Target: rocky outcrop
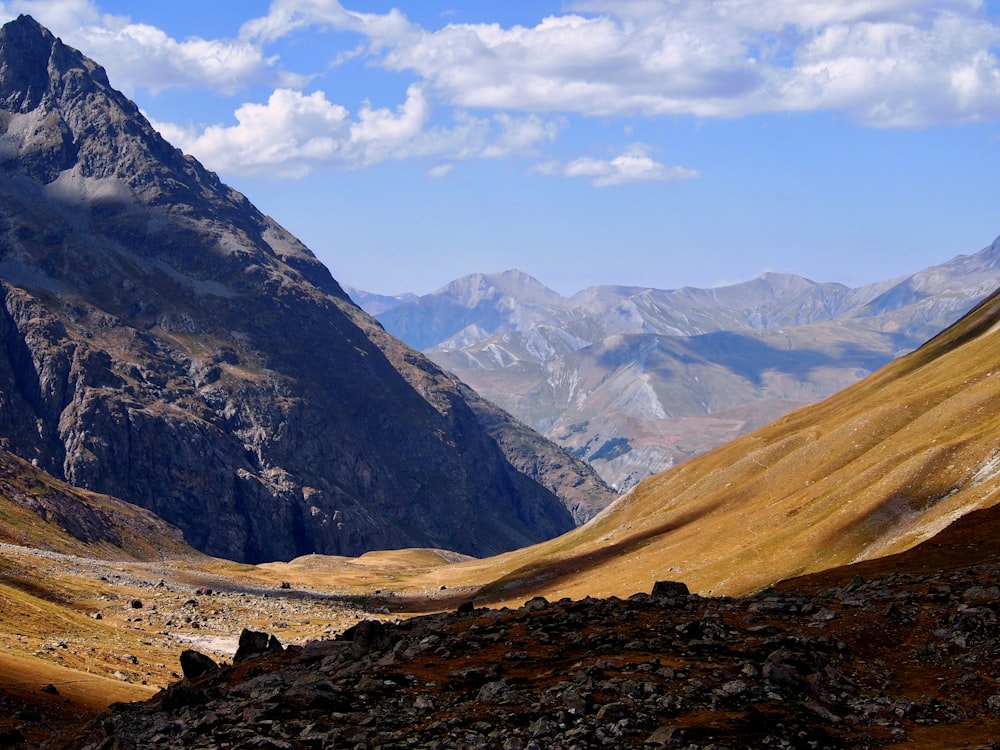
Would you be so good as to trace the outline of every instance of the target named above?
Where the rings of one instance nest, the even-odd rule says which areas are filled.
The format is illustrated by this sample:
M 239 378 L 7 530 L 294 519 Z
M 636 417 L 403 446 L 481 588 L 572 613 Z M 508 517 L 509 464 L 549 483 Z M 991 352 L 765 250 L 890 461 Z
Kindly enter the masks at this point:
M 527 544 L 569 530 L 581 484 L 604 504 L 612 493 L 573 458 L 561 459 L 562 476 L 529 475 L 512 464 L 480 418 L 483 409 L 455 379 L 396 340 L 353 304 L 309 250 L 211 173 L 164 141 L 125 97 L 111 88 L 102 69 L 23 15 L 0 32 L 0 444 L 58 477 L 141 505 L 180 527 L 191 544 L 208 553 L 245 561 L 285 559 L 312 552 L 355 554 L 374 548 L 433 545 L 479 555 Z
M 146 704 L 118 705 L 83 730 L 50 742 L 50 747 L 181 748 L 195 746 L 278 748 L 342 747 L 497 748 L 763 748 L 873 748 L 913 742 L 922 747 L 989 747 L 1000 715 L 1000 690 L 992 671 L 998 651 L 998 588 L 985 583 L 998 575 L 995 561 L 959 572 L 859 578 L 812 593 L 769 590 L 747 599 L 709 599 L 687 594 L 683 585 L 658 584 L 653 593 L 618 599 L 549 602 L 538 596 L 516 610 L 486 610 L 426 616 L 395 624 L 366 620 L 337 638 L 255 657 L 172 685 Z

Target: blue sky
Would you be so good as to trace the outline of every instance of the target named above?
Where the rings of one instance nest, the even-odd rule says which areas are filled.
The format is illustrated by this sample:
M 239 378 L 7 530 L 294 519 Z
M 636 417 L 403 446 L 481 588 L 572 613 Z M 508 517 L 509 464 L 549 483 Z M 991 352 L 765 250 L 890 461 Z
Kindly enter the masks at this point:
M 463 274 L 520 268 L 565 295 L 597 283 L 705 287 L 749 279 L 769 270 L 855 285 L 899 276 L 987 246 L 1000 232 L 1000 7 L 975 0 L 607 0 L 492 2 L 477 0 L 211 0 L 152 3 L 117 0 L 0 0 L 0 16 L 28 13 L 106 67 L 113 85 L 127 93 L 170 141 L 196 157 L 307 243 L 342 283 L 379 293 L 428 292 Z

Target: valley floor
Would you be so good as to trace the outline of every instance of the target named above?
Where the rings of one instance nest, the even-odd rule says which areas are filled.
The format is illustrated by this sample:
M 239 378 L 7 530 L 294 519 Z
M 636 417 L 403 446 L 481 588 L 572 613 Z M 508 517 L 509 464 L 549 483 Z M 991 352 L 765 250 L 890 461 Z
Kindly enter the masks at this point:
M 993 748 L 1000 732 L 1000 557 L 1000 513 L 990 509 L 965 517 L 934 539 L 903 554 L 794 579 L 745 598 L 697 597 L 676 583 L 627 597 L 543 599 L 475 608 L 451 577 L 477 564 L 435 550 L 378 552 L 355 559 L 313 557 L 254 567 L 200 557 L 148 563 L 109 562 L 4 545 L 0 554 L 0 747 L 117 748 L 253 747 L 258 748 L 547 748 L 662 747 L 688 750 L 762 748 Z M 242 628 L 275 633 L 288 649 L 227 666 Z M 179 653 L 193 646 L 223 663 L 223 668 L 195 679 L 180 679 Z M 99 721 L 86 719 L 115 701 L 148 701 L 115 706 Z
M 361 620 L 385 616 L 357 601 L 316 591 L 287 588 L 260 569 L 202 557 L 147 563 L 107 561 L 0 543 L 0 749 L 21 736 L 32 745 L 53 731 L 72 725 L 115 702 L 145 700 L 181 676 L 178 658 L 182 649 L 195 648 L 220 661 L 232 658 L 242 628 L 274 632 L 284 644 L 295 644 L 340 633 Z
M 56 748 L 264 748 L 503 748 L 507 750 L 633 747 L 705 750 L 876 748 L 992 748 L 1000 734 L 1000 681 L 993 667 L 1000 656 L 998 567 L 979 565 L 935 575 L 896 573 L 803 589 L 770 590 L 744 599 L 698 597 L 675 585 L 626 598 L 549 601 L 537 596 L 518 608 L 485 609 L 421 616 L 395 623 L 365 622 L 336 638 L 261 656 L 171 686 L 148 703 L 114 707 L 111 716 L 53 741 Z

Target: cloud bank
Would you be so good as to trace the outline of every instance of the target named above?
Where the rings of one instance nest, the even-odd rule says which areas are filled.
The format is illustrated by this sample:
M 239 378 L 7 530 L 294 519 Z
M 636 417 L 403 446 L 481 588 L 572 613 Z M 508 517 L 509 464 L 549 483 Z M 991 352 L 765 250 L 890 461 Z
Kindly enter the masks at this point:
M 230 95 L 254 85 L 271 85 L 267 101 L 245 102 L 234 111 L 235 123 L 181 127 L 159 122 L 166 136 L 217 170 L 296 177 L 318 168 L 355 169 L 390 160 L 428 158 L 432 175 L 445 177 L 458 161 L 485 158 L 528 157 L 539 163 L 535 171 L 588 179 L 599 188 L 630 182 L 662 182 L 696 177 L 694 169 L 662 165 L 642 150 L 626 149 L 610 160 L 584 156 L 556 159 L 544 153 L 567 127 L 568 118 L 733 118 L 772 113 L 837 112 L 862 127 L 911 128 L 1000 120 L 1000 28 L 980 0 L 768 0 L 581 0 L 530 27 L 455 23 L 428 30 L 396 10 L 383 14 L 359 12 L 335 0 L 274 0 L 266 16 L 247 20 L 232 39 L 173 39 L 157 28 L 102 14 L 92 0 L 24 0 L 0 4 L 3 15 L 28 12 L 107 65 L 117 86 L 157 91 L 175 87 L 202 87 Z M 272 48 L 291 33 L 346 34 L 352 49 L 331 53 L 330 64 L 361 56 L 368 65 L 410 81 L 404 100 L 390 108 L 338 104 L 321 87 L 306 93 L 318 71 L 284 71 Z

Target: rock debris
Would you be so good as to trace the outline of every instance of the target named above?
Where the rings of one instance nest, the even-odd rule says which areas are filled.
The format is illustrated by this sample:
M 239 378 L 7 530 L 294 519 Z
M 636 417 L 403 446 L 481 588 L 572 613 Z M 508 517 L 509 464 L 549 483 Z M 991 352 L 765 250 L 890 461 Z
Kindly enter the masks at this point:
M 396 623 L 365 620 L 336 638 L 269 650 L 263 633 L 255 636 L 261 653 L 173 684 L 146 703 L 119 705 L 78 732 L 51 740 L 49 747 L 126 750 L 130 748 L 365 748 L 499 748 L 510 750 L 633 747 L 694 750 L 872 748 L 915 742 L 911 747 L 998 747 L 992 738 L 1000 735 L 1000 676 L 993 667 L 1000 653 L 1000 591 L 985 583 L 996 570 L 971 569 L 933 577 L 901 574 L 826 588 L 814 594 L 773 589 L 745 599 L 705 598 L 687 593 L 682 584 L 657 583 L 654 593 L 622 598 L 549 601 L 537 596 L 518 609 L 486 609 L 425 615 Z

